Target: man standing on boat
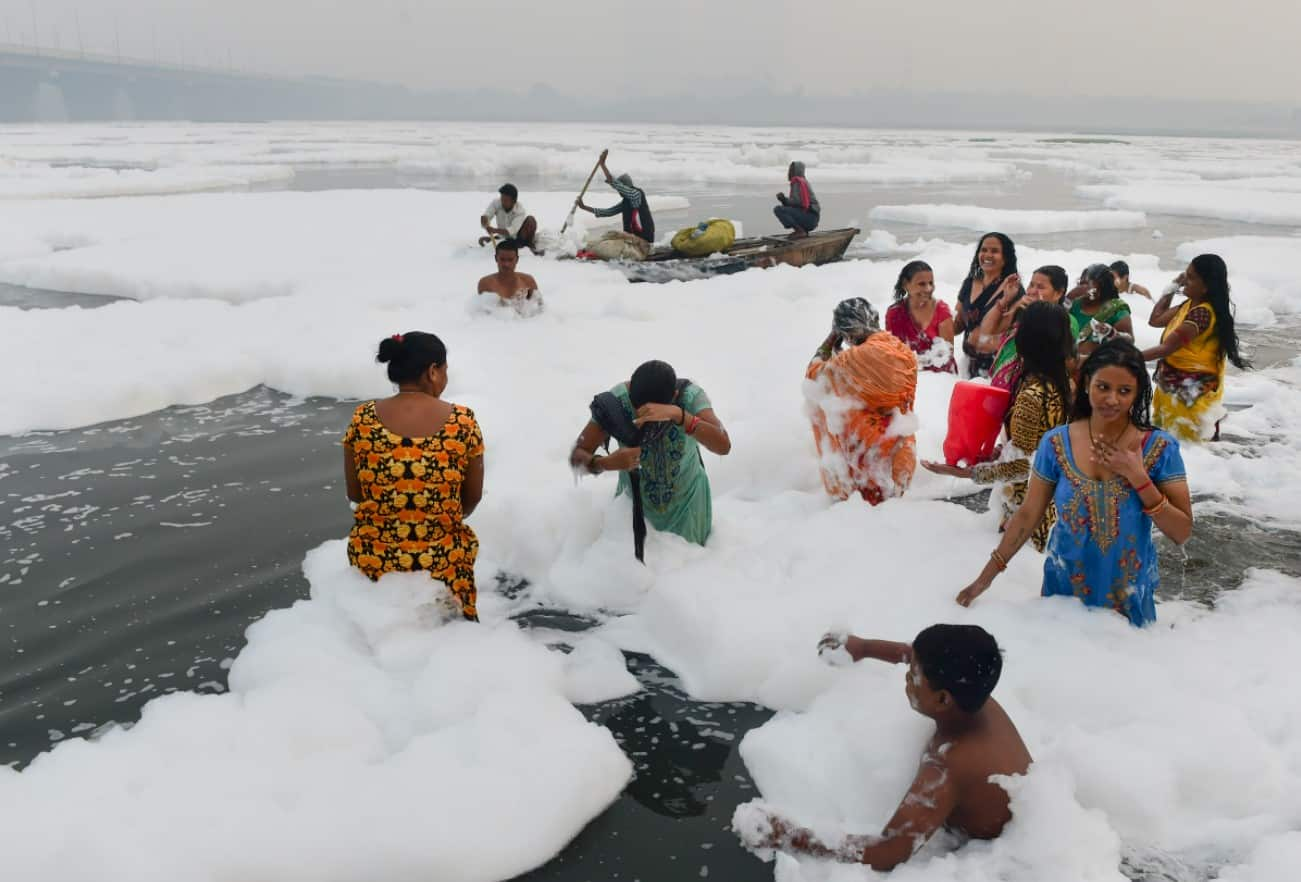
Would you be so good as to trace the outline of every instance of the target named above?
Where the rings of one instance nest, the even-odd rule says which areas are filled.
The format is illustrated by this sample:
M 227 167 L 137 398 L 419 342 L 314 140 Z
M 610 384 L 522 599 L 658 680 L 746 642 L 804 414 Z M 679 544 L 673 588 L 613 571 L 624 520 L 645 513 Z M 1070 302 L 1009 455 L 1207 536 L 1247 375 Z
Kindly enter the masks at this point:
M 599 164 L 608 184 L 620 194 L 622 200 L 615 205 L 605 209 L 596 209 L 585 204 L 580 198 L 577 203 L 578 207 L 600 218 L 622 215 L 623 233 L 635 236 L 648 243 L 653 244 L 655 239 L 654 221 L 649 207 L 645 192 L 634 185 L 631 175 L 623 174 L 617 177 L 612 176 L 605 162 L 604 152 L 600 159 Z
M 790 195 L 778 193 L 776 198 L 780 204 L 774 207 L 774 214 L 784 227 L 791 230 L 790 239 L 799 239 L 807 237 L 809 233 L 817 227 L 820 219 L 820 205 L 805 176 L 805 166 L 803 162 L 792 161 L 788 169 L 788 179 L 790 183 Z

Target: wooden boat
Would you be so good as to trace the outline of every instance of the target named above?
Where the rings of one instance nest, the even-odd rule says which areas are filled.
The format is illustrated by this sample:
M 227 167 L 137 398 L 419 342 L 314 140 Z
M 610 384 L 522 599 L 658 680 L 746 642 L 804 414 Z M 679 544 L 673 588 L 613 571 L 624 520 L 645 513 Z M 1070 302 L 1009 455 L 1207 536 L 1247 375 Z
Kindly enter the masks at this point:
M 766 236 L 738 239 L 727 251 L 701 258 L 684 257 L 669 248 L 657 248 L 645 261 L 613 261 L 632 281 L 655 282 L 697 279 L 714 275 L 729 274 L 752 268 L 764 268 L 784 264 L 793 266 L 820 265 L 838 260 L 843 256 L 853 238 L 861 231 L 857 227 L 815 232 L 802 239 L 790 239 L 783 236 Z

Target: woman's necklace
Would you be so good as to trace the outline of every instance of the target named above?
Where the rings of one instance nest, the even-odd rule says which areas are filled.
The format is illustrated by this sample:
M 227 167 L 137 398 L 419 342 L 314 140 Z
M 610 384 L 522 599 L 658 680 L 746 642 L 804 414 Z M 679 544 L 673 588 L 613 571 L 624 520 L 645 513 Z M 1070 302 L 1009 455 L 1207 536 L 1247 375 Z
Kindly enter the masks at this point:
M 1128 429 L 1128 421 L 1121 429 L 1114 439 L 1107 441 L 1104 437 L 1103 441 L 1106 446 L 1115 447 Z M 1091 443 L 1094 447 L 1098 447 L 1098 441 L 1094 434 L 1091 417 L 1088 421 L 1088 429 Z

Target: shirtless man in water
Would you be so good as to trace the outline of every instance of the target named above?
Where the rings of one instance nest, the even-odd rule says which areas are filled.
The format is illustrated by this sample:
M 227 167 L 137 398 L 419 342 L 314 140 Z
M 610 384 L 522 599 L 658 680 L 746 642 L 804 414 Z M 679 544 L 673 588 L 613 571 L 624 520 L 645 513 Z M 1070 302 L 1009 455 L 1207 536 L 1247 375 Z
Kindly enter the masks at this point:
M 821 641 L 818 652 L 830 661 L 846 655 L 854 661 L 869 658 L 908 666 L 905 691 L 914 710 L 936 722 L 936 728 L 923 753 L 916 778 L 881 835 L 852 835 L 837 843 L 822 844 L 812 833 L 772 814 L 767 817 L 771 827 L 746 843 L 752 847 L 771 848 L 871 866 L 885 872 L 908 860 L 942 826 L 975 838 L 996 839 L 1011 818 L 1009 794 L 989 777 L 1025 774 L 1033 760 L 1010 718 L 990 695 L 1001 674 L 1002 657 L 993 637 L 977 626 L 940 624 L 924 629 L 911 645 L 830 634 Z
M 513 242 L 506 241 L 497 245 L 495 255 L 498 272 L 482 277 L 478 284 L 478 294 L 492 293 L 498 296 L 502 304 L 517 304 L 522 301 L 540 301 L 537 282 L 530 274 L 516 272 L 519 257 L 518 250 Z

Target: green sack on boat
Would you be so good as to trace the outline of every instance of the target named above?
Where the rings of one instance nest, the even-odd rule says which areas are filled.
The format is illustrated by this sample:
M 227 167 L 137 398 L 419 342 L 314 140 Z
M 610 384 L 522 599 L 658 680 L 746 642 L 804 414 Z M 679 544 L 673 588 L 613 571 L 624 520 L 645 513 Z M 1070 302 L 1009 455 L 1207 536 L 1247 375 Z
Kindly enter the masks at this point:
M 735 228 L 728 219 L 714 218 L 690 228 L 681 229 L 672 237 L 671 246 L 674 252 L 689 257 L 701 257 L 726 250 L 732 246 L 736 239 Z

